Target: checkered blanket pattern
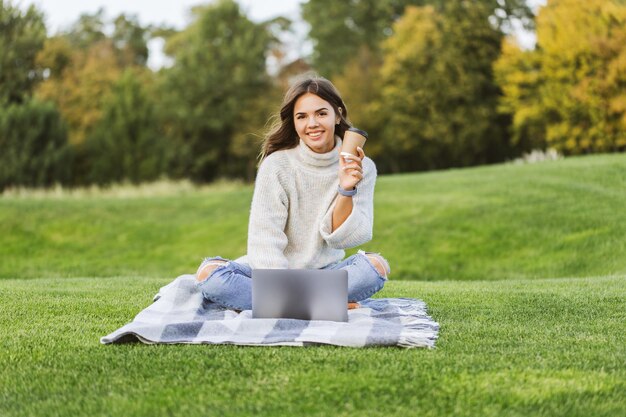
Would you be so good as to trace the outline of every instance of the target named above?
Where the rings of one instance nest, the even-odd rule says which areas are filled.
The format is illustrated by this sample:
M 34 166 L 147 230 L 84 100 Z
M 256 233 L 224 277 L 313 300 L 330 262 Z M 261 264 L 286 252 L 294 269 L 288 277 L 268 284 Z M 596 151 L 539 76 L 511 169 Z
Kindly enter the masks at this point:
M 214 344 L 227 344 L 261 346 L 303 346 L 323 344 L 350 347 L 383 346 L 398 346 L 407 348 L 422 347 L 433 348 L 438 334 L 439 325 L 426 312 L 426 304 L 421 300 L 406 298 L 392 298 L 368 299 L 361 302 L 361 308 L 348 311 L 349 322 L 314 321 L 289 319 L 253 319 L 251 310 L 245 310 L 240 313 L 222 307 L 205 299 L 195 285 L 195 275 L 182 275 L 169 284 L 161 288 L 154 298 L 154 302 L 138 314 L 133 321 L 101 339 L 101 343 L 106 344 L 138 341 L 149 344 L 161 343 Z

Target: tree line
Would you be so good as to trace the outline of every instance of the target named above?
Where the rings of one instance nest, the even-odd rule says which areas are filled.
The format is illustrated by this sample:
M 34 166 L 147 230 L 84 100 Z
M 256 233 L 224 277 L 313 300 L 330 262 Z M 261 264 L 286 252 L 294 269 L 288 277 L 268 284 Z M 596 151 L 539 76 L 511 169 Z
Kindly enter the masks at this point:
M 551 0 L 534 15 L 524 0 L 349 0 L 311 0 L 302 5 L 302 17 L 309 25 L 314 54 L 287 63 L 283 38 L 290 36 L 291 22 L 282 17 L 263 22 L 251 22 L 234 0 L 217 0 L 191 9 L 192 21 L 182 30 L 140 25 L 136 17 L 123 14 L 109 20 L 103 11 L 83 15 L 66 31 L 48 36 L 42 12 L 33 5 L 23 11 L 10 1 L 0 0 L 0 189 L 15 186 L 83 185 L 130 181 L 137 183 L 165 177 L 207 182 L 220 178 L 254 179 L 260 142 L 269 117 L 278 110 L 282 95 L 294 76 L 310 70 L 333 81 L 344 97 L 352 123 L 370 132 L 367 154 L 376 160 L 380 172 L 392 173 L 502 162 L 534 149 L 554 148 L 565 154 L 625 151 L 626 143 L 626 6 L 623 0 Z M 147 67 L 149 39 L 162 37 L 172 64 L 154 72 Z M 537 32 L 537 47 L 524 51 L 510 35 L 517 24 Z M 272 59 L 278 70 L 268 72 L 267 59 Z

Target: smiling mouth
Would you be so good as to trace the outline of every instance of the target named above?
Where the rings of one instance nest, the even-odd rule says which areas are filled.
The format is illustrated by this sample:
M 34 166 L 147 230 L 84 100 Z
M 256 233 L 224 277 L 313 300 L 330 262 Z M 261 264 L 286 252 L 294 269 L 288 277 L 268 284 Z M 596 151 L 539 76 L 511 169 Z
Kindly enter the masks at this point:
M 312 139 L 318 139 L 322 136 L 323 132 L 324 131 L 321 131 L 317 132 L 313 132 L 307 133 L 307 137 L 308 136 Z

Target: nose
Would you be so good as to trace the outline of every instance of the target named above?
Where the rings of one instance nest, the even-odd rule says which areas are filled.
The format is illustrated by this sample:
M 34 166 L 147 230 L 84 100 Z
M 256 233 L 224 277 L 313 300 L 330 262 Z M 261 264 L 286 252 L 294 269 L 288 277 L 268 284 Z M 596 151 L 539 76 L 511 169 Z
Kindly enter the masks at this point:
M 310 127 L 314 127 L 318 125 L 317 119 L 315 115 L 310 115 L 307 120 L 307 126 Z

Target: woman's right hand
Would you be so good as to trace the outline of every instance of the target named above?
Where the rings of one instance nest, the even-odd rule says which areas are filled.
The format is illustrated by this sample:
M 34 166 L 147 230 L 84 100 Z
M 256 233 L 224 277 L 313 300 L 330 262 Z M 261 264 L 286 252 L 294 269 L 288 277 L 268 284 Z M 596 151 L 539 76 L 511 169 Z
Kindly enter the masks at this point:
M 365 157 L 364 150 L 358 146 L 357 151 L 359 155 L 344 156 L 340 154 L 339 184 L 344 190 L 353 190 L 359 182 L 363 179 L 363 171 L 362 162 Z

